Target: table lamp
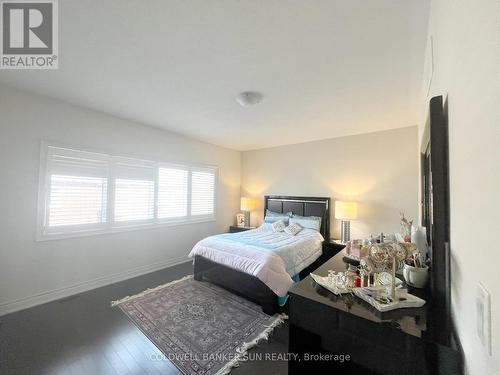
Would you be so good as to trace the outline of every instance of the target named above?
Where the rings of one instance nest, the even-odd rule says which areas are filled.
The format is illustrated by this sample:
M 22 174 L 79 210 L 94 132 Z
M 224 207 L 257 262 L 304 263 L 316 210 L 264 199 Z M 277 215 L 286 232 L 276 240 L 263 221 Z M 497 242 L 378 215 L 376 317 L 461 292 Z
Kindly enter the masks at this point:
M 244 213 L 245 217 L 245 226 L 248 227 L 250 226 L 250 211 L 254 209 L 255 207 L 255 203 L 253 199 L 251 198 L 246 197 L 242 197 L 241 200 L 240 210 Z
M 335 201 L 335 218 L 341 220 L 341 242 L 345 243 L 350 240 L 350 221 L 357 219 L 357 203 L 355 202 Z

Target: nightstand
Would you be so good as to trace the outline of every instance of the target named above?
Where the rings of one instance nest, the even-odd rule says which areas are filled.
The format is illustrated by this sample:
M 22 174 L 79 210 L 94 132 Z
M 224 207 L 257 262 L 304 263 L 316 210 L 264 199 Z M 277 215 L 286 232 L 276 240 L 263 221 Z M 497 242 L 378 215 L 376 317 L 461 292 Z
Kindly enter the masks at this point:
M 241 232 L 249 230 L 256 229 L 256 227 L 241 227 L 233 225 L 229 227 L 229 231 L 230 233 L 234 233 Z
M 342 250 L 344 249 L 345 245 L 340 242 L 340 240 L 336 240 L 330 239 L 331 240 L 324 241 L 323 244 L 323 255 L 322 255 L 325 259 L 325 261 L 331 258 L 337 254 Z

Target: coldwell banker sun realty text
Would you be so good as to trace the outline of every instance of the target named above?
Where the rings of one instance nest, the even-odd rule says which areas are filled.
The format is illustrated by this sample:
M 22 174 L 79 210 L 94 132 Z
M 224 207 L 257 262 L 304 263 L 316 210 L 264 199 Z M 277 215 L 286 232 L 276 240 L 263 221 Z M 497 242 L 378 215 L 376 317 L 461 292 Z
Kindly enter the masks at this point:
M 26 1 L 0 0 L 0 20 L 1 24 L 0 53 L 0 68 L 5 69 L 58 69 L 58 15 L 57 0 L 34 0 Z

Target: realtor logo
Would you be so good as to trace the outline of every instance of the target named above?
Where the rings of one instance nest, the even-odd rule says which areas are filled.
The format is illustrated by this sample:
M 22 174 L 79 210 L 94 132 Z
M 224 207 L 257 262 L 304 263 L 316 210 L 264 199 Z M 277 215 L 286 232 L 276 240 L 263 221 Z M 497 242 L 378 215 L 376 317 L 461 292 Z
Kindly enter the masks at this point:
M 26 1 L 0 0 L 1 43 L 0 50 L 0 68 L 5 69 L 58 69 L 58 33 L 57 0 L 36 0 Z

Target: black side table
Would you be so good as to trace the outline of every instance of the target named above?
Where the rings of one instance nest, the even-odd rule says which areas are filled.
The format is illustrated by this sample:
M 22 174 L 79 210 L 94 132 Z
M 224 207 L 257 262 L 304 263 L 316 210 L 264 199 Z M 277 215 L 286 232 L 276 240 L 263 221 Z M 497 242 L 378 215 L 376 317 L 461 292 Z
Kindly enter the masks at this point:
M 324 241 L 323 244 L 323 253 L 322 257 L 324 258 L 324 262 L 325 262 L 331 258 L 336 255 L 342 250 L 344 249 L 345 245 L 346 244 L 342 244 L 339 240 L 335 240 L 331 239 L 330 240 Z
M 234 233 L 241 232 L 249 230 L 256 229 L 256 227 L 241 227 L 232 225 L 232 226 L 229 227 L 229 231 L 230 233 Z

